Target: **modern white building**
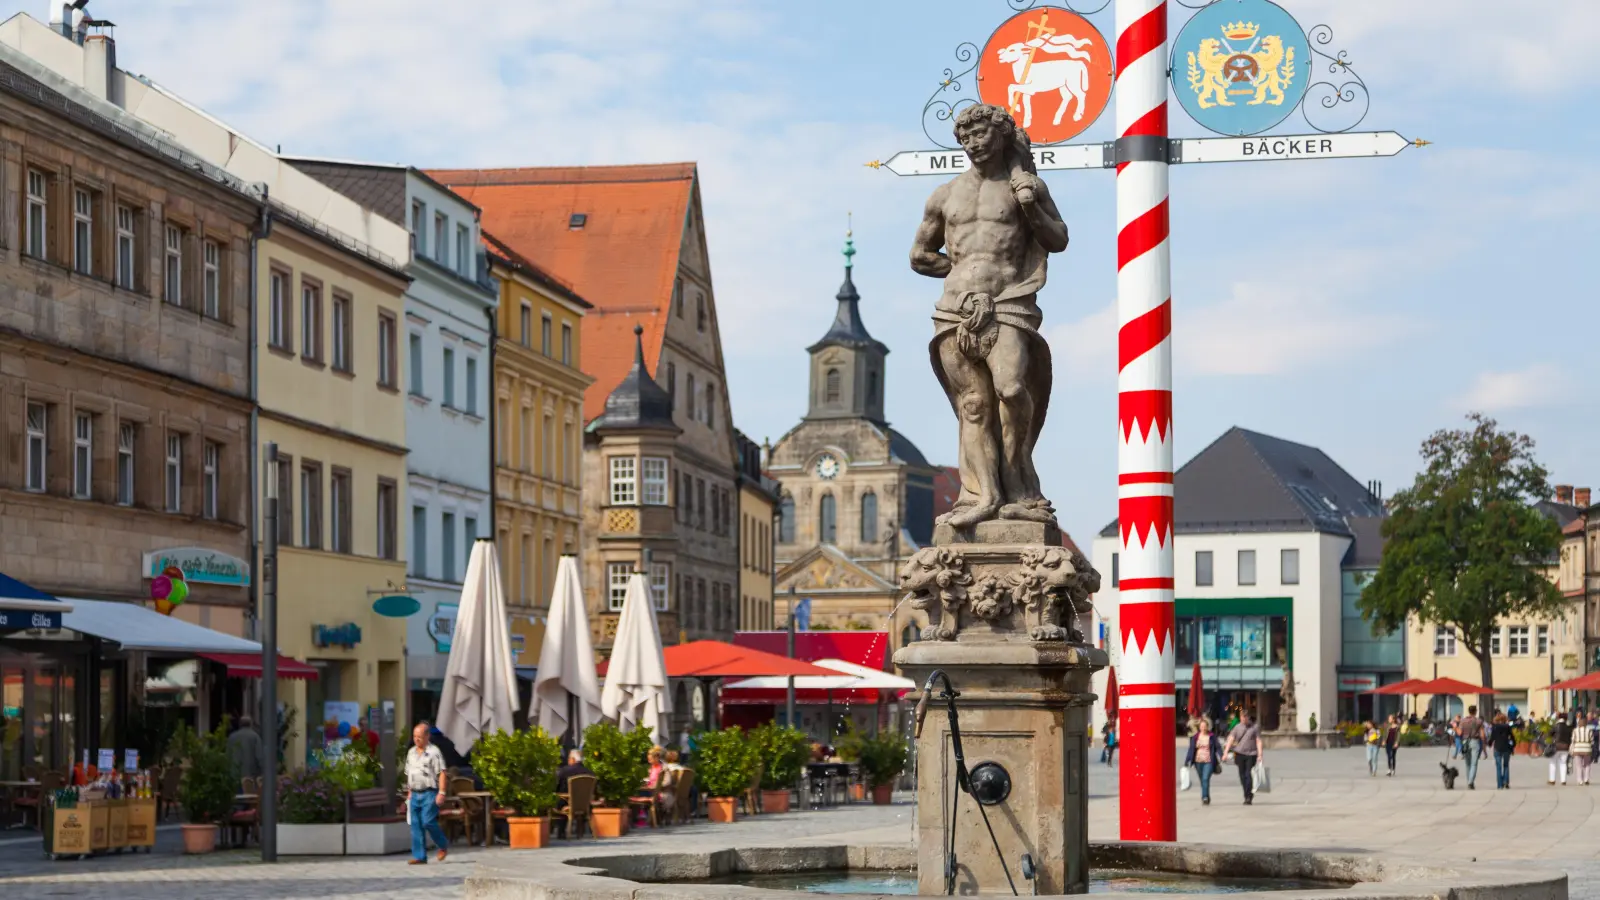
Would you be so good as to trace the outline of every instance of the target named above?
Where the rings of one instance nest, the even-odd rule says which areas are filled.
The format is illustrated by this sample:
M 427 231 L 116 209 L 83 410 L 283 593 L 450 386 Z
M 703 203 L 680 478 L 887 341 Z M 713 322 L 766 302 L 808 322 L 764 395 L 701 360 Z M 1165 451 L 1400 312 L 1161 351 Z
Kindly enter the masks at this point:
M 1175 653 L 1179 721 L 1184 722 L 1193 667 L 1199 661 L 1210 713 L 1218 717 L 1231 704 L 1257 710 L 1266 729 L 1276 728 L 1285 667 L 1293 673 L 1298 729 L 1308 730 L 1313 713 L 1322 728 L 1341 718 L 1341 695 L 1357 693 L 1405 677 L 1401 635 L 1374 637 L 1355 611 L 1349 585 L 1359 585 L 1361 573 L 1376 568 L 1380 547 L 1377 525 L 1383 515 L 1381 499 L 1318 449 L 1234 427 L 1180 468 L 1174 476 L 1174 531 L 1163 539 L 1175 541 Z M 1117 625 L 1120 541 L 1118 522 L 1113 521 L 1093 541 L 1093 561 L 1102 578 L 1102 591 L 1095 596 L 1095 639 L 1103 642 L 1115 666 L 1120 664 Z M 1104 695 L 1105 673 L 1096 678 L 1096 692 Z M 1096 705 L 1096 721 L 1104 721 L 1104 704 Z
M 474 540 L 493 536 L 493 475 L 491 409 L 492 348 L 498 295 L 479 236 L 479 209 L 417 169 L 401 165 L 293 158 L 293 166 L 389 220 L 409 228 L 411 240 L 401 353 L 405 354 L 407 463 L 408 530 L 410 534 L 408 592 L 422 604 L 422 610 L 408 619 L 406 658 L 414 715 L 431 717 L 446 668 L 451 630 Z

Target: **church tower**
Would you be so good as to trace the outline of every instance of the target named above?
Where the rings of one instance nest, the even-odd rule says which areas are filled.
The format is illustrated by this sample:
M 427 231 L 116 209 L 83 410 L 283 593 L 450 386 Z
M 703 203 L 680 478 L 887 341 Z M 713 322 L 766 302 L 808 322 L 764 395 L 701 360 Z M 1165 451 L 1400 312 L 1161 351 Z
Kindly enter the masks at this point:
M 807 350 L 811 357 L 809 402 L 806 419 L 864 418 L 880 425 L 885 424 L 884 405 L 885 358 L 889 348 L 869 334 L 861 318 L 859 308 L 860 296 L 851 278 L 854 250 L 852 232 L 848 231 L 843 254 L 845 258 L 844 281 L 836 296 L 838 310 L 828 332 Z

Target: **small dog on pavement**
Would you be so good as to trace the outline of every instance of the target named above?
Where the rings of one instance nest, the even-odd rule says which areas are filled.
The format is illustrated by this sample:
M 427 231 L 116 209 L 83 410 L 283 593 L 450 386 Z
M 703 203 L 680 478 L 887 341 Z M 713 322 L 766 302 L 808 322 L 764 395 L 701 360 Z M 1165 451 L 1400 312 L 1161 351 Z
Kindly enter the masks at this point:
M 1441 776 L 1444 786 L 1446 790 L 1453 790 L 1455 782 L 1460 773 L 1457 767 L 1447 765 L 1445 762 L 1440 762 Z

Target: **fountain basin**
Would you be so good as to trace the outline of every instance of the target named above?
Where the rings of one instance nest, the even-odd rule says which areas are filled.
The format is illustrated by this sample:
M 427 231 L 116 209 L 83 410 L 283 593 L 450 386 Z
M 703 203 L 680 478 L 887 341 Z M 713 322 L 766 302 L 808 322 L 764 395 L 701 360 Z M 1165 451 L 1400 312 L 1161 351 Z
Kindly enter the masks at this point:
M 725 849 L 686 853 L 581 853 L 496 856 L 481 863 L 466 884 L 466 897 L 484 900 L 797 900 L 816 895 L 806 890 L 776 890 L 760 886 L 763 876 L 787 875 L 818 879 L 849 873 L 911 873 L 916 869 L 916 849 L 905 845 L 823 846 Z M 1239 891 L 1237 884 L 1211 884 L 1197 891 L 1178 884 L 1158 895 L 1173 898 L 1202 898 L 1224 893 L 1249 900 L 1457 900 L 1567 900 L 1566 873 L 1529 868 L 1428 862 L 1400 857 L 1290 850 L 1261 850 L 1212 844 L 1090 843 L 1091 870 L 1166 873 L 1223 880 L 1254 879 L 1322 885 L 1318 887 Z M 1010 895 L 1004 882 L 983 886 L 983 894 Z M 1019 894 L 1032 892 L 1013 867 Z M 1153 896 L 1150 892 L 1109 892 L 1108 896 Z M 895 892 L 857 896 L 895 896 Z

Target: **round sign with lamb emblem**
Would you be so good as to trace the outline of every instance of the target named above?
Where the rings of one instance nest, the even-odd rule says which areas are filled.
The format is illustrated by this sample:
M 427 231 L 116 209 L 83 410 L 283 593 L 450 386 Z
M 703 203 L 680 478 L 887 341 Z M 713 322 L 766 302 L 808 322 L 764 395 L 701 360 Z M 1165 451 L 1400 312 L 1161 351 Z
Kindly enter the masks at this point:
M 1086 130 L 1102 114 L 1111 96 L 1115 70 L 1111 47 L 1099 31 L 1082 16 L 1060 7 L 1039 7 L 1010 17 L 992 34 L 982 50 L 977 73 L 977 90 L 982 103 L 1007 108 L 1034 144 L 1054 144 L 1071 139 Z

